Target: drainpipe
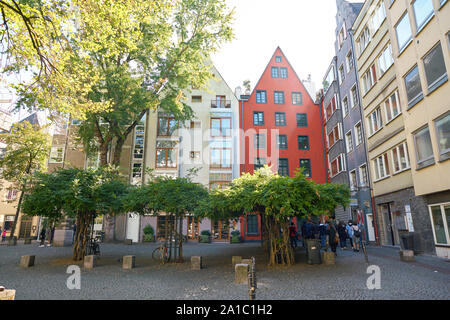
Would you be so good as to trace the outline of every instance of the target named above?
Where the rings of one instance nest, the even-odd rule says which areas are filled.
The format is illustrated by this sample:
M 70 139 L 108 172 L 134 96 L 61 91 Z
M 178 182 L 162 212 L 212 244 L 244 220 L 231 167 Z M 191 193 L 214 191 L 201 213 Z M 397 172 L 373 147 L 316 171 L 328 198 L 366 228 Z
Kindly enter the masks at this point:
M 380 241 L 378 231 L 378 222 L 375 205 L 373 193 L 373 187 L 371 177 L 370 165 L 368 157 L 368 150 L 365 131 L 365 124 L 364 117 L 362 111 L 362 98 L 360 92 L 360 87 L 359 85 L 360 81 L 359 76 L 357 70 L 357 62 L 355 56 L 354 36 L 353 29 L 349 29 L 348 32 L 350 36 L 351 42 L 352 52 L 352 56 L 354 63 L 354 69 L 356 80 L 356 86 L 358 94 L 359 106 L 360 115 L 361 119 L 361 129 L 364 143 L 366 164 L 368 180 L 369 187 L 371 200 L 372 204 L 372 210 L 376 241 L 376 243 L 379 247 Z M 365 228 L 368 228 L 367 223 Z

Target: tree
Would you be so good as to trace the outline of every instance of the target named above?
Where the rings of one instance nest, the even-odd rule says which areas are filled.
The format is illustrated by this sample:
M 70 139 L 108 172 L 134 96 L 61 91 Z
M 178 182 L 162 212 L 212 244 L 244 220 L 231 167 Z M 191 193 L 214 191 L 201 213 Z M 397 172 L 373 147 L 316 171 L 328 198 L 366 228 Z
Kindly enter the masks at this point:
M 300 169 L 293 178 L 281 176 L 272 173 L 270 167 L 266 166 L 251 174 L 247 173 L 234 180 L 228 188 L 211 192 L 208 200 L 203 200 L 195 212 L 199 215 L 214 218 L 235 218 L 244 214 L 257 212 L 261 214 L 264 225 L 264 235 L 267 241 L 267 248 L 270 254 L 269 265 L 284 264 L 290 265 L 294 264 L 294 253 L 289 242 L 289 222 L 294 216 L 303 217 L 310 215 L 330 214 L 337 204 L 347 205 L 349 201 L 349 191 L 347 187 L 340 185 L 317 185 L 305 177 Z
M 22 90 L 22 104 L 71 113 L 72 117 L 82 120 L 77 133 L 86 150 L 91 152 L 95 149 L 99 151 L 102 166 L 108 163 L 107 153 L 111 151 L 109 163 L 119 165 L 123 144 L 127 138 L 148 110 L 155 110 L 159 108 L 164 112 L 172 114 L 180 121 L 190 119 L 194 113 L 183 101 L 183 90 L 192 87 L 203 87 L 212 76 L 208 62 L 209 55 L 217 50 L 223 41 L 229 41 L 233 36 L 230 24 L 234 13 L 228 11 L 224 0 L 151 0 L 125 0 L 121 1 L 109 0 L 98 1 L 90 0 L 78 1 L 72 0 L 73 6 L 70 16 L 76 23 L 76 32 L 67 34 L 71 54 L 61 62 L 62 77 L 53 79 L 51 83 L 43 82 L 32 91 Z
M 166 220 L 165 241 L 169 248 L 169 260 L 177 262 L 183 260 L 182 243 L 183 239 L 182 230 L 183 220 L 186 215 L 194 213 L 200 202 L 208 197 L 208 191 L 202 186 L 194 183 L 188 178 L 178 178 L 174 179 L 169 177 L 158 177 L 144 185 L 132 189 L 125 201 L 125 207 L 128 212 L 135 212 L 144 215 L 152 215 L 165 214 Z
M 23 204 L 23 211 L 28 214 L 46 217 L 53 221 L 57 221 L 66 216 L 76 219 L 76 231 L 73 248 L 73 260 L 78 261 L 84 259 L 90 227 L 97 215 L 106 214 L 111 215 L 123 213 L 123 200 L 129 189 L 129 185 L 123 182 L 118 176 L 117 170 L 108 167 L 104 168 L 83 170 L 79 169 L 60 169 L 51 173 L 38 173 L 30 190 L 25 196 Z
M 6 145 L 6 152 L 4 158 L 0 160 L 0 166 L 1 168 L 0 177 L 5 180 L 12 183 L 11 188 L 20 190 L 20 194 L 16 210 L 15 218 L 12 226 L 10 238 L 13 238 L 21 209 L 23 198 L 30 183 L 32 183 L 33 173 L 46 170 L 46 162 L 50 148 L 50 137 L 45 131 L 46 127 L 42 128 L 25 121 L 26 122 L 17 123 L 13 125 L 9 133 L 0 134 L 0 139 L 4 141 Z

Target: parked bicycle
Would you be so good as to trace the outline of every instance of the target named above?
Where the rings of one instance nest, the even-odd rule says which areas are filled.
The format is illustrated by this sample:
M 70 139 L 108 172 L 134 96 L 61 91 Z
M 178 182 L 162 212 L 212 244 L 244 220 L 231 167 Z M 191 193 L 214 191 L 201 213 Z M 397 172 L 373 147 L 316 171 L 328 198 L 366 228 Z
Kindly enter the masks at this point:
M 159 246 L 153 250 L 152 254 L 152 258 L 155 260 L 162 262 L 163 264 L 169 261 L 169 257 L 170 258 L 167 246 L 165 243 L 161 243 L 160 246 Z
M 95 255 L 100 256 L 100 247 L 99 243 L 100 241 L 99 237 L 94 237 L 96 238 L 88 239 L 88 241 L 86 247 L 86 255 Z

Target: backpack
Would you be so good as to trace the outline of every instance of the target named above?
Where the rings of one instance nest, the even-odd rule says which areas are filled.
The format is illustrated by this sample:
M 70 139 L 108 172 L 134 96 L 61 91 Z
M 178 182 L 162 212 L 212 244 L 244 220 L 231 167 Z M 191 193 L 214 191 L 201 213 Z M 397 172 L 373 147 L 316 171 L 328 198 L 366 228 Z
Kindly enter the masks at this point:
M 353 231 L 353 235 L 356 237 L 360 237 L 361 236 L 361 232 L 359 228 L 359 226 L 357 230 L 354 229 Z

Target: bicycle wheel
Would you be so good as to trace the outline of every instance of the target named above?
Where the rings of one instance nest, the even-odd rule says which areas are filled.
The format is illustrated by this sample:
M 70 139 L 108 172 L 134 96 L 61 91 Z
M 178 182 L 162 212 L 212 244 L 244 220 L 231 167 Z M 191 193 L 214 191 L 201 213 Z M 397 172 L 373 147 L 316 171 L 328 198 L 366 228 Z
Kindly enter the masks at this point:
M 155 260 L 160 260 L 161 255 L 160 254 L 160 247 L 158 247 L 154 249 L 152 253 L 152 258 Z

